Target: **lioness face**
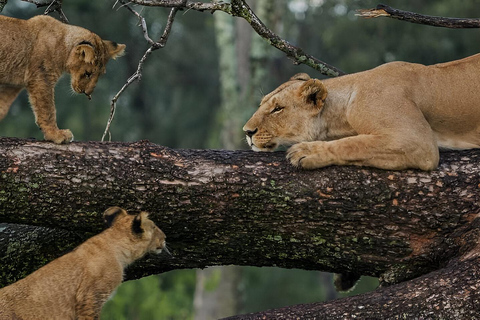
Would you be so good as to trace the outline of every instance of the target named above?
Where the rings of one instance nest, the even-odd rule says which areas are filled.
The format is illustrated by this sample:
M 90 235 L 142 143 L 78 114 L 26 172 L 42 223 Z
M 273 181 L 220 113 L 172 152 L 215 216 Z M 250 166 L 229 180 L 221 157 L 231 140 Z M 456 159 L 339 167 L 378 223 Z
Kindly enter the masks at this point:
M 314 123 L 322 108 L 327 95 L 327 91 L 322 82 L 316 79 L 312 79 L 306 74 L 297 74 L 288 81 L 263 98 L 258 109 L 245 125 L 243 129 L 246 135 L 247 142 L 254 151 L 272 151 L 281 145 L 289 145 L 304 141 L 311 141 L 315 139 L 316 129 Z
M 104 41 L 92 33 L 92 39 L 85 40 L 76 45 L 70 54 L 67 63 L 67 70 L 71 75 L 71 87 L 75 92 L 84 94 L 90 99 L 100 76 L 106 72 L 106 64 L 110 58 L 115 58 L 123 53 L 126 45 L 116 43 L 109 41 Z

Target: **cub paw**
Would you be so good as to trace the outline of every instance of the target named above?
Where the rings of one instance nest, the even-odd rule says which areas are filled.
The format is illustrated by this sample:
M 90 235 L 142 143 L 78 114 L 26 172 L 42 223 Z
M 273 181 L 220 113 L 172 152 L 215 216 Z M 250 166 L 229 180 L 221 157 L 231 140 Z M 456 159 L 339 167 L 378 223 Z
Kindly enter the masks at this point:
M 287 152 L 287 158 L 293 166 L 302 168 L 307 169 L 312 169 L 317 168 L 322 166 L 316 163 L 316 154 L 313 147 L 307 142 L 301 142 L 303 143 L 298 143 L 289 148 Z
M 44 136 L 45 140 L 54 142 L 56 144 L 62 144 L 71 142 L 73 139 L 73 135 L 71 131 L 67 129 L 61 129 L 63 130 L 58 130 L 51 132 L 45 133 Z

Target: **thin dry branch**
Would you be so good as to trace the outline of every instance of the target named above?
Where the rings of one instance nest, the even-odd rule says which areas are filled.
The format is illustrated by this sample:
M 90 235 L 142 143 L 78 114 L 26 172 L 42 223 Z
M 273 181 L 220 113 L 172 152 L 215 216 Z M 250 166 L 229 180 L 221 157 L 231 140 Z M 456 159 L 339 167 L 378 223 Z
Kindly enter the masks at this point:
M 480 28 L 480 19 L 472 18 L 457 18 L 443 17 L 424 15 L 412 12 L 396 9 L 386 5 L 380 4 L 374 9 L 365 9 L 357 10 L 357 16 L 368 18 L 387 17 L 408 22 L 433 26 L 437 27 L 456 28 Z
M 244 0 L 232 0 L 231 4 L 222 2 L 208 3 L 173 0 L 132 0 L 129 2 L 144 6 L 166 7 L 200 11 L 211 11 L 212 13 L 216 11 L 221 11 L 235 17 L 239 17 L 244 19 L 250 24 L 254 31 L 273 46 L 283 52 L 297 64 L 305 64 L 325 75 L 333 77 L 346 74 L 339 69 L 324 62 L 306 53 L 300 48 L 294 46 L 285 40 L 281 38 L 268 28 L 265 25 L 255 14 Z
M 0 0 L 0 12 L 2 12 L 4 7 L 5 7 L 8 1 L 9 0 Z
M 32 0 L 22 0 L 22 1 L 34 4 L 38 7 L 37 8 L 43 7 L 47 7 L 44 13 L 46 15 L 47 15 L 53 12 L 57 12 L 59 15 L 60 20 L 65 23 L 69 23 L 68 19 L 67 18 L 62 9 L 62 4 L 63 0 L 42 1 Z
M 180 9 L 176 8 L 172 8 L 169 14 L 166 25 L 164 31 L 162 35 L 158 41 L 153 41 L 150 37 L 148 33 L 147 25 L 145 20 L 139 13 L 134 10 L 124 1 L 120 0 L 120 3 L 131 12 L 139 18 L 143 33 L 145 38 L 150 46 L 146 51 L 140 60 L 136 71 L 127 81 L 120 90 L 113 98 L 111 102 L 111 109 L 109 118 L 104 132 L 100 141 L 104 141 L 107 134 L 109 135 L 109 140 L 111 140 L 110 127 L 114 117 L 116 109 L 116 105 L 117 101 L 121 95 L 133 82 L 141 80 L 142 74 L 143 66 L 145 62 L 148 57 L 152 52 L 165 46 L 171 31 L 176 13 Z

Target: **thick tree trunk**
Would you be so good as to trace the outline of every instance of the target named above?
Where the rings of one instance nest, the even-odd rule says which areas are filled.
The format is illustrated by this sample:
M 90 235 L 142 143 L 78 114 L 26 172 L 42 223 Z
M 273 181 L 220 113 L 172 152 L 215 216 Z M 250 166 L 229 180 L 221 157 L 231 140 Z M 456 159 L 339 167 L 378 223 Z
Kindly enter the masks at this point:
M 274 266 L 336 272 L 350 272 L 379 277 L 384 284 L 395 284 L 440 269 L 451 261 L 452 272 L 463 275 L 449 278 L 453 282 L 465 283 L 464 291 L 457 293 L 475 300 L 476 289 L 478 277 L 472 277 L 468 270 L 476 273 L 478 259 L 454 260 L 474 251 L 478 243 L 478 227 L 480 175 L 480 151 L 442 152 L 440 168 L 430 173 L 411 170 L 403 171 L 387 171 L 370 168 L 332 166 L 321 170 L 305 171 L 292 168 L 284 158 L 284 153 L 256 153 L 249 151 L 173 150 L 146 142 L 130 143 L 111 143 L 79 142 L 60 146 L 38 141 L 2 138 L 0 145 L 0 222 L 55 228 L 31 232 L 38 237 L 26 237 L 17 232 L 6 236 L 0 227 L 0 251 L 3 257 L 0 266 L 0 284 L 5 285 L 51 259 L 52 255 L 41 256 L 43 251 L 38 249 L 35 265 L 22 262 L 33 253 L 14 250 L 26 242 L 42 243 L 44 232 L 53 236 L 44 245 L 55 243 L 59 246 L 58 255 L 102 229 L 101 213 L 110 205 L 119 205 L 131 210 L 149 210 L 153 219 L 165 232 L 174 257 L 162 255 L 141 260 L 126 272 L 129 279 L 180 268 L 201 268 L 211 265 L 231 265 Z M 434 296 L 439 294 L 435 284 L 448 268 L 399 286 L 407 287 L 413 285 Z M 409 301 L 410 296 L 400 294 L 392 303 Z

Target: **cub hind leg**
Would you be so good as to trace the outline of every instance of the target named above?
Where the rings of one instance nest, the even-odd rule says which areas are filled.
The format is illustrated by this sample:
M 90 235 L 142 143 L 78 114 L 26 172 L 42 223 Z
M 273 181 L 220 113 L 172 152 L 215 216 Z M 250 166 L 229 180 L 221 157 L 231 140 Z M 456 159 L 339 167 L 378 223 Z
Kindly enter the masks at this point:
M 11 105 L 22 89 L 21 87 L 17 87 L 0 85 L 0 121 L 6 116 L 8 112 Z

